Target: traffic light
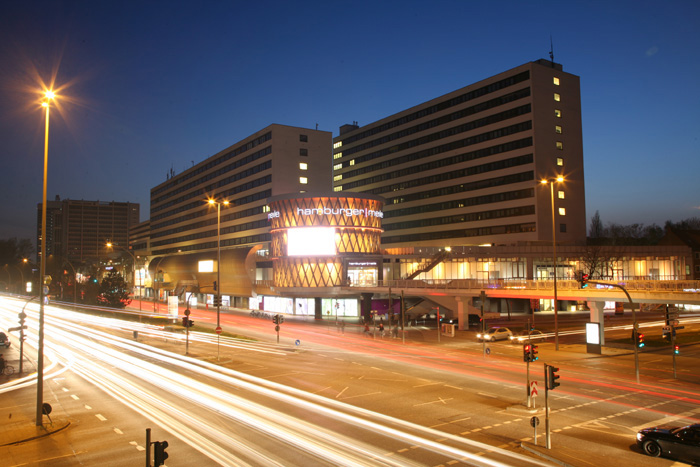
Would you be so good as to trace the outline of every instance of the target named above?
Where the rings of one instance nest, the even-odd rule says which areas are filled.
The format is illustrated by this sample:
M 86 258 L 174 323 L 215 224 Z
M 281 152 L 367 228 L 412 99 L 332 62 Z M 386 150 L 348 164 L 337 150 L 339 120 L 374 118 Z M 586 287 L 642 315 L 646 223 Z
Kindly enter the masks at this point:
M 582 271 L 579 271 L 579 278 L 578 280 L 580 284 L 580 288 L 583 289 L 588 287 L 589 274 L 586 273 Z
M 679 349 L 679 345 L 675 344 L 674 347 L 674 353 L 675 355 L 679 355 L 680 351 Z
M 524 344 L 523 347 L 523 361 L 526 362 L 530 362 L 531 356 L 531 348 L 530 344 Z
M 216 291 L 217 291 L 217 281 L 214 281 L 213 284 L 213 290 Z
M 552 390 L 561 385 L 557 380 L 561 377 L 555 372 L 559 372 L 559 368 L 554 367 L 550 365 L 547 365 L 546 368 L 547 373 L 546 378 L 546 389 Z
M 217 294 L 213 296 L 213 306 L 219 307 L 222 305 L 222 301 L 221 296 Z
M 272 319 L 272 322 L 276 324 L 279 324 L 279 315 L 274 315 Z
M 530 362 L 533 362 L 538 360 L 540 358 L 537 356 L 538 352 L 538 346 L 533 344 L 531 345 L 530 346 Z
M 188 328 L 193 326 L 194 325 L 194 321 L 193 321 L 188 317 L 186 316 L 182 318 L 182 323 L 183 327 Z
M 636 344 L 638 348 L 642 348 L 645 346 L 644 339 L 644 334 L 642 333 L 637 332 L 636 335 Z
M 168 446 L 168 441 L 163 441 L 159 442 L 157 441 L 153 443 L 154 445 L 154 467 L 158 467 L 164 464 L 166 460 L 169 456 L 166 450 Z

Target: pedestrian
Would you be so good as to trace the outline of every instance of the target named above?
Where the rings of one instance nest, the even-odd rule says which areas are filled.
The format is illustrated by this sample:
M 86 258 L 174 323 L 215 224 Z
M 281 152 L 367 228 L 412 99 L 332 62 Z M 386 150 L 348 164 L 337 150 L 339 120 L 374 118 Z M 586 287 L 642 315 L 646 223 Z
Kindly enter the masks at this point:
M 398 323 L 394 323 L 393 327 L 392 328 L 392 337 L 397 338 L 398 338 Z
M 2 374 L 4 372 L 6 364 L 5 365 L 5 361 L 3 355 L 0 354 L 0 374 Z
M 380 322 L 379 327 L 380 337 L 383 338 L 384 336 L 384 327 L 383 322 Z
M 365 322 L 364 327 L 364 332 L 365 336 L 369 336 L 369 327 L 368 323 Z
M 344 336 L 345 323 L 344 319 L 343 321 L 342 319 L 340 323 L 341 328 L 341 332 Z

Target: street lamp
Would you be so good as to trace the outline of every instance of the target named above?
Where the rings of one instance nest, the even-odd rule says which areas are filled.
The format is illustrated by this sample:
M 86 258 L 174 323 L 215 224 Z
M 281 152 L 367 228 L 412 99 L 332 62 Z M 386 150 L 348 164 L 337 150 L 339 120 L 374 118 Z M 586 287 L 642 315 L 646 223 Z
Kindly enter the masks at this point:
M 128 250 L 123 247 L 114 244 L 110 242 L 106 243 L 107 248 L 118 248 L 127 253 L 132 257 L 133 263 L 132 261 L 133 271 L 132 278 L 133 286 L 132 290 L 136 289 L 136 259 L 135 255 Z M 142 287 L 141 281 L 141 277 L 139 274 L 139 311 L 141 311 L 141 293 L 140 291 Z M 135 290 L 134 292 L 134 298 L 136 295 Z
M 41 104 L 46 110 L 45 131 L 44 160 L 43 179 L 41 237 L 40 275 L 39 280 L 40 291 L 39 318 L 38 343 L 37 382 L 37 400 L 35 426 L 43 426 L 43 405 L 44 351 L 44 305 L 47 291 L 47 287 L 43 284 L 46 270 L 46 241 L 47 201 L 47 182 L 48 160 L 49 124 L 50 103 L 55 97 L 53 90 L 46 90 L 44 94 L 45 98 Z
M 557 282 L 557 265 L 556 242 L 556 228 L 554 204 L 554 183 L 560 183 L 564 182 L 564 177 L 559 176 L 551 179 L 542 179 L 540 183 L 544 185 L 549 184 L 550 188 L 552 219 L 553 256 L 554 278 L 553 282 L 554 296 L 554 306 L 555 328 L 555 350 L 559 351 L 558 329 Z
M 220 316 L 221 298 L 220 291 L 222 286 L 220 278 L 221 265 L 220 252 L 220 217 L 221 205 L 227 206 L 230 204 L 228 200 L 225 200 L 220 202 L 212 198 L 208 198 L 208 205 L 217 205 L 217 283 L 217 288 L 215 291 L 215 295 L 217 314 L 217 357 L 218 359 L 219 345 L 219 340 Z

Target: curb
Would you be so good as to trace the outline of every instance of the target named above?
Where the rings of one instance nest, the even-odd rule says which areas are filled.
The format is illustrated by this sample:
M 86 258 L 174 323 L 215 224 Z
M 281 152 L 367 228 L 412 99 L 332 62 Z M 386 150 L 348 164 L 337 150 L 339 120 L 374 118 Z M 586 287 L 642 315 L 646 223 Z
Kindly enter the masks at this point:
M 543 458 L 549 461 L 564 467 L 573 467 L 573 466 L 553 457 L 540 452 L 527 446 L 521 442 L 520 447 L 531 453 Z

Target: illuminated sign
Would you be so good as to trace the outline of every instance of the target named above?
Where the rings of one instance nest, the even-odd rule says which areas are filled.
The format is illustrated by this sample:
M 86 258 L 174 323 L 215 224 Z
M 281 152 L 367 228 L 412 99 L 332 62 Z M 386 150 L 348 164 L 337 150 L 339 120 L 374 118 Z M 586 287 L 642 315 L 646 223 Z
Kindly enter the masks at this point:
M 361 209 L 355 208 L 332 208 L 328 207 L 318 208 L 304 208 L 296 207 L 296 215 L 300 216 L 323 215 L 343 215 L 347 217 L 360 216 L 383 218 L 383 211 L 375 210 L 365 208 Z M 268 214 L 268 220 L 280 217 L 280 211 L 274 211 L 269 213 Z
M 297 228 L 288 230 L 288 256 L 336 256 L 335 235 L 335 228 L 323 227 L 315 227 L 313 228 Z
M 204 260 L 198 262 L 198 272 L 203 273 L 209 273 L 214 272 L 214 261 L 212 260 Z

